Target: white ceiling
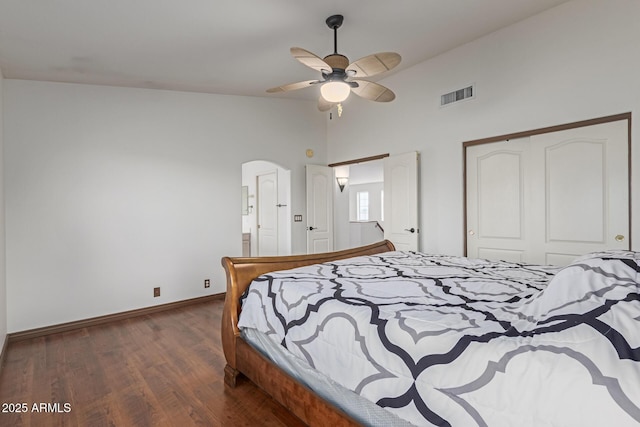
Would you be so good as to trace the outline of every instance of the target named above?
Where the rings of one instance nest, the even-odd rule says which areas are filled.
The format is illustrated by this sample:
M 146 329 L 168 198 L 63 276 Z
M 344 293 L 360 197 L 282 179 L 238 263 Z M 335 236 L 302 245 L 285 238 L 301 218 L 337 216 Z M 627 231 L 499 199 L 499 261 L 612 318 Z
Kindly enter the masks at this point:
M 319 78 L 319 73 L 299 63 L 290 56 L 289 48 L 295 46 L 304 48 L 322 57 L 333 52 L 333 32 L 325 25 L 325 19 L 332 14 L 344 14 L 344 24 L 338 31 L 338 51 L 354 60 L 376 52 L 395 51 L 402 55 L 402 63 L 388 75 L 562 3 L 568 0 L 333 0 L 314 1 L 293 0 L 0 0 L 0 68 L 5 78 L 168 89 L 238 95 L 303 98 L 314 99 L 317 95 L 310 88 L 284 94 L 266 94 L 265 89 L 286 83 Z

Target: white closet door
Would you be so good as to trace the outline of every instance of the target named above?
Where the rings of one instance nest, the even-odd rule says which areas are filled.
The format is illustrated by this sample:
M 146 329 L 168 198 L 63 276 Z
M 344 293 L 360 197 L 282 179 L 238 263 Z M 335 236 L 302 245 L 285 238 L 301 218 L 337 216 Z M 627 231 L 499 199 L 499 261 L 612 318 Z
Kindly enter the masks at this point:
M 467 150 L 467 256 L 474 258 L 499 259 L 514 262 L 524 262 L 528 257 L 527 223 L 531 211 L 530 200 L 527 196 L 530 183 L 525 179 L 528 173 L 530 157 L 529 150 L 529 138 L 471 146 Z
M 628 121 L 613 122 L 536 135 L 518 140 L 485 144 L 467 147 L 467 255 L 475 257 L 542 264 L 566 265 L 579 256 L 594 251 L 610 249 L 628 249 L 629 218 Z
M 532 252 L 539 255 L 534 262 L 562 265 L 570 263 L 575 257 L 589 252 L 610 249 L 628 249 L 629 220 L 628 149 L 627 120 L 532 136 L 531 141 L 532 158 L 534 162 L 532 180 L 541 184 L 533 187 L 532 198 L 536 211 L 534 217 L 540 222 L 533 225 L 537 231 L 532 237 Z

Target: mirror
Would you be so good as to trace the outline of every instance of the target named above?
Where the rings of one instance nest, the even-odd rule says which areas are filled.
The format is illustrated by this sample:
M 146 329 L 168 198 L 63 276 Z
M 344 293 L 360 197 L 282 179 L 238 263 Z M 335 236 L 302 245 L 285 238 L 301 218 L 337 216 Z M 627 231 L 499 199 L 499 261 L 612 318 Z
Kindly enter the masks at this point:
M 248 191 L 248 186 L 244 185 L 246 186 L 242 186 L 242 215 L 245 216 L 249 214 L 249 210 L 248 197 L 249 196 Z

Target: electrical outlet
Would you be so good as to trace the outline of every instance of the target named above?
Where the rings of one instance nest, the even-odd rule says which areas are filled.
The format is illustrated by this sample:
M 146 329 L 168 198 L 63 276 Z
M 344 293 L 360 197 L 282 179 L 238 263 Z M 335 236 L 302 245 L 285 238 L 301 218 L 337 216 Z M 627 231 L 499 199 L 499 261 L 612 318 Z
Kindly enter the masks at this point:
M 210 279 L 205 279 L 204 282 L 204 286 L 205 288 L 209 288 L 210 286 Z
M 155 297 L 159 297 L 160 295 L 160 287 L 155 287 L 153 291 L 153 296 Z

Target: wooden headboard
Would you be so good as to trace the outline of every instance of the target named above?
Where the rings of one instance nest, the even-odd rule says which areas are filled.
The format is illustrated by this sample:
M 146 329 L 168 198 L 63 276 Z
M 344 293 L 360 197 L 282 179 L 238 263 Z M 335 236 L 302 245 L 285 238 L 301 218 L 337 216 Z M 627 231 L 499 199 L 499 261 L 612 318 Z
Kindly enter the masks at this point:
M 237 326 L 238 318 L 241 309 L 240 302 L 240 297 L 254 279 L 269 272 L 289 269 L 336 260 L 359 256 L 370 255 L 395 250 L 394 246 L 388 239 L 380 242 L 365 246 L 340 251 L 305 255 L 266 257 L 223 257 L 221 261 L 226 272 L 227 286 L 222 322 L 222 343 L 228 369 L 236 370 L 236 339 L 241 335 Z

